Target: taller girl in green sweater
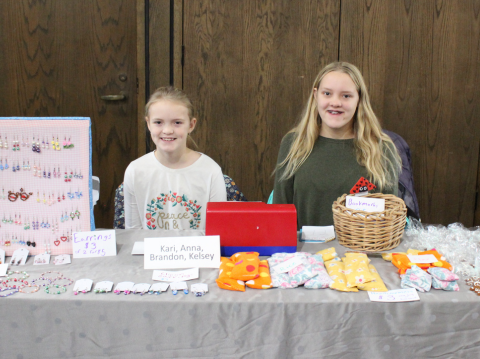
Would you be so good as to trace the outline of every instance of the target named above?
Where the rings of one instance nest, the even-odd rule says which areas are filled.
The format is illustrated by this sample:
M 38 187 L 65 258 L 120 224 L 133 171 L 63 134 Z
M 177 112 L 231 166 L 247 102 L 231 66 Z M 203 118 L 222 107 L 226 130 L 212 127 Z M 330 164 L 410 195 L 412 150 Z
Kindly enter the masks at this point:
M 310 96 L 298 125 L 283 138 L 279 153 L 276 170 L 273 203 L 292 203 L 296 205 L 299 229 L 305 225 L 325 226 L 333 224 L 332 205 L 337 198 L 351 189 L 361 177 L 365 177 L 377 186 L 377 192 L 398 195 L 398 177 L 401 167 L 401 160 L 391 139 L 381 131 L 381 126 L 372 109 L 364 80 L 360 72 L 354 65 L 344 62 L 334 62 L 322 69 L 315 79 Z

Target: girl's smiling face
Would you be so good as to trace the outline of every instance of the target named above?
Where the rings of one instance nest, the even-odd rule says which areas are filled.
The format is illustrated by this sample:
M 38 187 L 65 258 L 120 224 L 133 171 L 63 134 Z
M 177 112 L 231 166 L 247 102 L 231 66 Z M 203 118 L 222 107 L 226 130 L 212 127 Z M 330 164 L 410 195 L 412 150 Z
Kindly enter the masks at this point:
M 355 114 L 359 100 L 359 95 L 354 83 L 348 74 L 336 71 L 332 71 L 324 76 L 318 87 L 314 89 L 314 96 L 317 103 L 318 111 L 322 121 L 320 135 L 324 137 L 339 139 L 344 138 L 354 138 L 353 125 L 353 118 Z
M 187 151 L 187 138 L 189 133 L 194 129 L 196 122 L 195 118 L 190 119 L 187 107 L 178 102 L 167 100 L 161 100 L 152 104 L 149 109 L 146 119 L 148 127 L 151 133 L 151 137 L 159 152 L 166 156 L 181 156 Z

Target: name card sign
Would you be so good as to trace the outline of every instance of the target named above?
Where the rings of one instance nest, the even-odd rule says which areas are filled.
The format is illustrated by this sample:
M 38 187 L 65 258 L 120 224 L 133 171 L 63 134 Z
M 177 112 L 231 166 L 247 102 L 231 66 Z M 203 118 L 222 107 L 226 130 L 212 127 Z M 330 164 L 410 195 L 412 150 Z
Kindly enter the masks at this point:
M 346 196 L 346 208 L 368 212 L 381 212 L 385 210 L 385 200 L 381 198 L 360 197 L 352 196 Z
M 220 236 L 197 236 L 193 237 L 179 237 L 147 238 L 144 239 L 144 269 L 163 269 L 186 268 L 196 267 L 203 268 L 219 268 L 220 262 Z
M 432 254 L 429 254 L 425 255 L 407 255 L 407 256 L 412 263 L 423 264 L 425 264 L 434 263 L 438 261 L 436 257 Z
M 74 232 L 72 237 L 73 245 L 73 258 L 88 258 L 95 257 L 116 256 L 116 241 L 115 230 L 108 230 L 104 231 Z

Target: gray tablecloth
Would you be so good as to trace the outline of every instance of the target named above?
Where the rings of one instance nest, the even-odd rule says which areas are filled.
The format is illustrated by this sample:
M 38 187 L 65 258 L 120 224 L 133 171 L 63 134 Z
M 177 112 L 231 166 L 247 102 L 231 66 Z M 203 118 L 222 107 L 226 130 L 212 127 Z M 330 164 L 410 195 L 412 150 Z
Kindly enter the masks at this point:
M 158 295 L 124 295 L 87 293 L 74 296 L 70 286 L 67 293 L 60 295 L 48 295 L 42 291 L 31 295 L 19 293 L 7 298 L 0 298 L 0 358 L 54 358 L 71 357 L 94 358 L 182 358 L 322 358 L 480 358 L 480 300 L 462 281 L 459 292 L 433 291 L 419 294 L 421 301 L 406 303 L 371 303 L 366 292 L 350 293 L 338 292 L 330 289 L 310 290 L 304 288 L 259 290 L 247 288 L 246 292 L 233 292 L 220 289 L 215 285 L 218 270 L 200 269 L 200 280 L 190 281 L 208 283 L 210 292 L 200 299 L 190 294 L 173 296 L 171 291 Z M 73 264 L 61 266 L 32 266 L 32 257 L 23 268 L 35 279 L 44 270 L 59 270 L 72 279 L 91 278 L 95 283 L 102 280 L 144 282 L 152 283 L 152 270 L 143 270 L 143 256 L 131 256 L 133 243 L 147 237 L 159 236 L 159 232 L 117 230 L 118 256 L 112 257 L 73 260 Z M 400 279 L 392 264 L 372 256 L 372 261 L 389 289 L 400 289 Z M 299 244 L 298 250 L 312 252 L 334 246 L 340 254 L 346 250 L 335 241 L 328 244 Z

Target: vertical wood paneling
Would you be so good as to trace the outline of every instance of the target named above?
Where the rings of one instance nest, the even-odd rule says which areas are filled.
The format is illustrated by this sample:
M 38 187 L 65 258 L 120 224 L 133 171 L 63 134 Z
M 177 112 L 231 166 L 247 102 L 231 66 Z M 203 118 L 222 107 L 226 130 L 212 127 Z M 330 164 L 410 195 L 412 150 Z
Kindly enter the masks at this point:
M 459 221 L 468 226 L 473 224 L 473 219 L 480 129 L 478 101 L 473 101 L 480 93 L 473 85 L 474 81 L 478 82 L 479 62 L 479 50 L 478 1 L 411 1 L 395 0 L 387 1 L 358 1 L 342 0 L 340 59 L 357 63 L 367 78 L 376 112 L 382 117 L 385 128 L 392 130 L 403 136 L 412 148 L 414 173 L 422 218 L 425 222 L 446 224 Z M 378 28 L 381 36 L 376 36 L 371 28 Z M 381 35 L 382 29 L 387 35 Z
M 280 140 L 296 123 L 316 73 L 326 64 L 337 59 L 339 1 L 241 1 L 212 0 L 208 1 L 186 1 L 184 9 L 184 28 L 185 62 L 183 78 L 185 91 L 195 100 L 199 122 L 193 136 L 202 150 L 222 166 L 223 171 L 234 179 L 250 200 L 266 200 L 273 187 L 272 171 L 275 166 Z
M 38 1 L 0 1 L 0 39 L 3 49 L 9 49 L 0 53 L 0 95 L 1 101 L 0 116 L 86 116 L 92 119 L 93 174 L 99 176 L 101 181 L 100 199 L 95 208 L 96 226 L 108 228 L 112 226 L 114 190 L 123 180 L 124 171 L 129 162 L 137 157 L 136 87 L 136 1 L 56 1 L 52 0 Z M 107 102 L 100 99 L 101 95 L 118 94 L 123 91 L 128 97 L 127 101 Z M 118 78 L 121 73 L 127 74 L 127 81 L 123 82 Z

